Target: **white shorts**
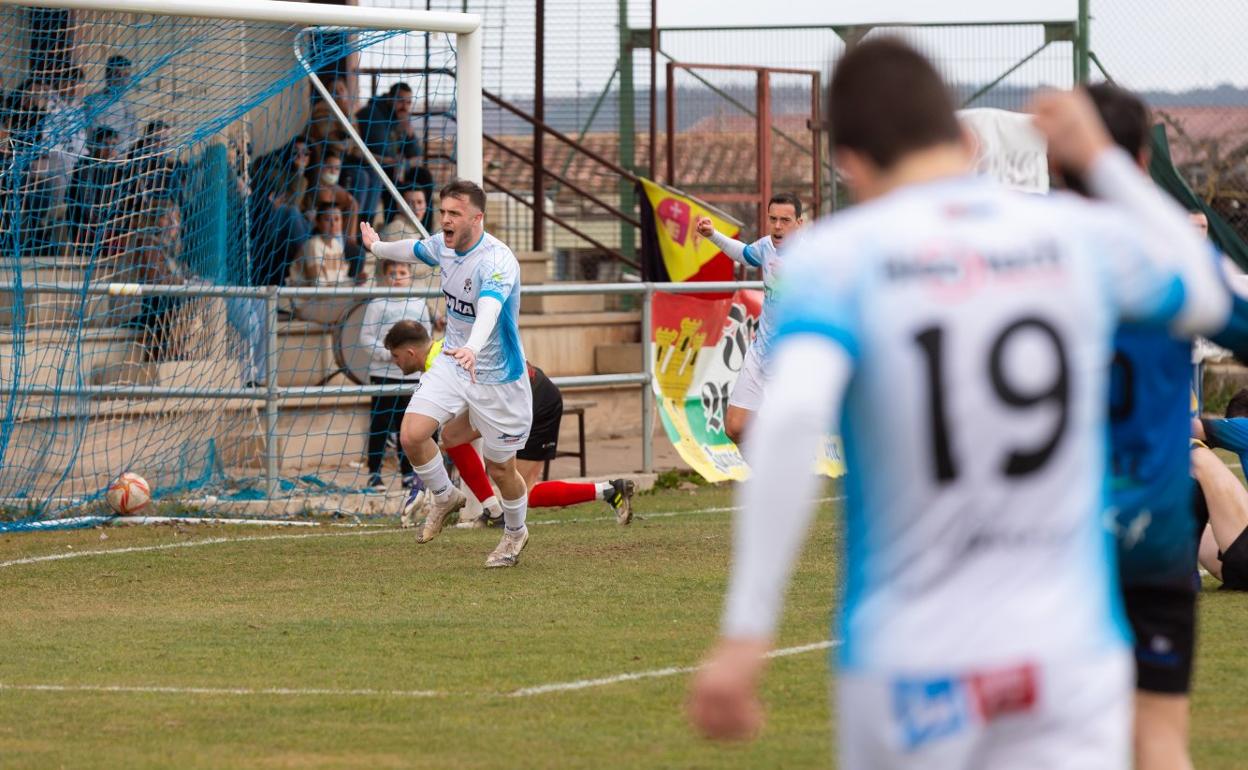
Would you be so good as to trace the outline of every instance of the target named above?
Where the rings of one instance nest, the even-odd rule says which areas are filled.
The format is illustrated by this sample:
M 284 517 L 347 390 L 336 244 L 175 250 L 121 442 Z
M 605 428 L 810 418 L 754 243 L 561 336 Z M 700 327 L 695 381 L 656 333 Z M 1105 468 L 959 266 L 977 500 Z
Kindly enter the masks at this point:
M 742 408 L 756 413 L 762 404 L 765 379 L 763 367 L 763 358 L 758 345 L 754 343 L 747 352 L 737 379 L 729 399 L 729 406 Z
M 466 411 L 472 427 L 481 434 L 487 459 L 498 460 L 521 449 L 527 442 L 532 422 L 532 391 L 526 375 L 512 382 L 500 384 L 472 383 L 458 371 L 459 365 L 449 358 L 440 357 L 433 367 L 423 374 L 413 393 L 405 412 L 426 415 L 443 425 L 457 415 Z
M 1010 667 L 930 677 L 843 673 L 836 684 L 841 770 L 901 768 L 931 770 L 1040 770 L 1047 767 L 1068 770 L 1129 770 L 1131 763 L 1131 730 L 1134 671 L 1130 653 L 1123 651 L 1078 664 Z

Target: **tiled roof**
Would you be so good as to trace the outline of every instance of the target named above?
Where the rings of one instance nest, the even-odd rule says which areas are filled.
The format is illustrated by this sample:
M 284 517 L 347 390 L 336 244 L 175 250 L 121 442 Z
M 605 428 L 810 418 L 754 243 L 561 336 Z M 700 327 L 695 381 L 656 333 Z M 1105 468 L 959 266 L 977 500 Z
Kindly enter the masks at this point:
M 1166 125 L 1171 147 L 1172 155 L 1176 165 L 1182 166 L 1204 157 L 1215 147 L 1218 155 L 1223 156 L 1237 148 L 1248 144 L 1248 107 L 1220 106 L 1200 107 L 1180 106 L 1156 108 L 1155 112 L 1158 119 Z

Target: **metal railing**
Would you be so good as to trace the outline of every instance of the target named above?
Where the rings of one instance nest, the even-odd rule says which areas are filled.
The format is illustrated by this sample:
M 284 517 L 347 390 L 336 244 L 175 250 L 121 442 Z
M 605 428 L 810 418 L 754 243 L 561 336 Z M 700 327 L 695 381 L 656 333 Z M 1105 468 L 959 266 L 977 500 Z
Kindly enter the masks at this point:
M 74 387 L 20 386 L 6 389 L 8 396 L 69 396 L 83 398 L 124 398 L 246 399 L 263 402 L 265 421 L 265 484 L 268 497 L 276 496 L 280 477 L 276 438 L 280 404 L 285 399 L 324 398 L 407 394 L 408 385 L 334 385 L 284 387 L 276 385 L 278 362 L 279 299 L 286 298 L 354 298 L 403 297 L 442 298 L 441 289 L 428 288 L 412 289 L 377 287 L 270 287 L 151 285 L 127 283 L 24 283 L 0 282 L 0 293 L 46 294 L 264 299 L 266 306 L 266 384 L 255 387 L 223 388 L 178 388 L 132 385 L 79 385 Z M 642 471 L 648 473 L 653 471 L 653 439 L 656 411 L 654 391 L 653 304 L 654 294 L 729 293 L 741 289 L 763 289 L 762 281 L 735 282 L 665 283 L 645 282 L 623 283 L 568 283 L 520 287 L 522 294 L 536 296 L 583 295 L 621 295 L 642 297 L 641 318 L 642 371 L 634 373 L 551 377 L 554 384 L 562 388 L 585 388 L 627 385 L 642 387 Z

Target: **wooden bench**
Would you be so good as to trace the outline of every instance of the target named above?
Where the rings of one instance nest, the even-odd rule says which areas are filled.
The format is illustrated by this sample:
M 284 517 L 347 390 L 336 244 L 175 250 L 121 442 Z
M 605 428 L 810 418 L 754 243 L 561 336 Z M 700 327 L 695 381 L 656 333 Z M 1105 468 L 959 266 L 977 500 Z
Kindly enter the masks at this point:
M 577 401 L 565 400 L 563 406 L 563 418 L 573 414 L 577 419 L 578 427 L 578 447 L 577 451 L 557 450 L 554 458 L 567 457 L 577 457 L 579 461 L 579 477 L 587 477 L 587 450 L 585 436 L 585 410 L 596 406 L 596 402 L 590 401 Z M 543 480 L 549 480 L 550 474 L 550 460 L 546 460 L 544 465 L 543 472 Z

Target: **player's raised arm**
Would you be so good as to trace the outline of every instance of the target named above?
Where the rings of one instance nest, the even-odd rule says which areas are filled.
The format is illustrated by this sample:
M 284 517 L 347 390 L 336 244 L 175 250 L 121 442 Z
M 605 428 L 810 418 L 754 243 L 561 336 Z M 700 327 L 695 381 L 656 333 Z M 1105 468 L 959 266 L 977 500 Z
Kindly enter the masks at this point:
M 1231 307 L 1229 293 L 1207 242 L 1192 227 L 1185 212 L 1145 177 L 1126 153 L 1114 146 L 1087 93 L 1080 91 L 1043 93 L 1032 102 L 1037 127 L 1048 139 L 1050 157 L 1085 180 L 1092 194 L 1128 215 L 1110 236 L 1126 248 L 1110 248 L 1105 255 L 1112 275 L 1110 282 L 1126 320 L 1167 320 L 1174 333 L 1186 336 L 1222 330 Z
M 382 241 L 372 226 L 366 222 L 360 222 L 361 244 L 377 258 L 390 261 L 408 263 L 419 261 L 431 267 L 438 267 L 438 260 L 426 245 L 424 241 L 413 239 L 405 239 L 389 242 Z
M 762 259 L 755 249 L 749 245 L 718 232 L 714 227 L 710 217 L 703 216 L 698 218 L 695 226 L 698 234 L 714 243 L 723 253 L 736 262 L 752 267 L 761 267 Z

